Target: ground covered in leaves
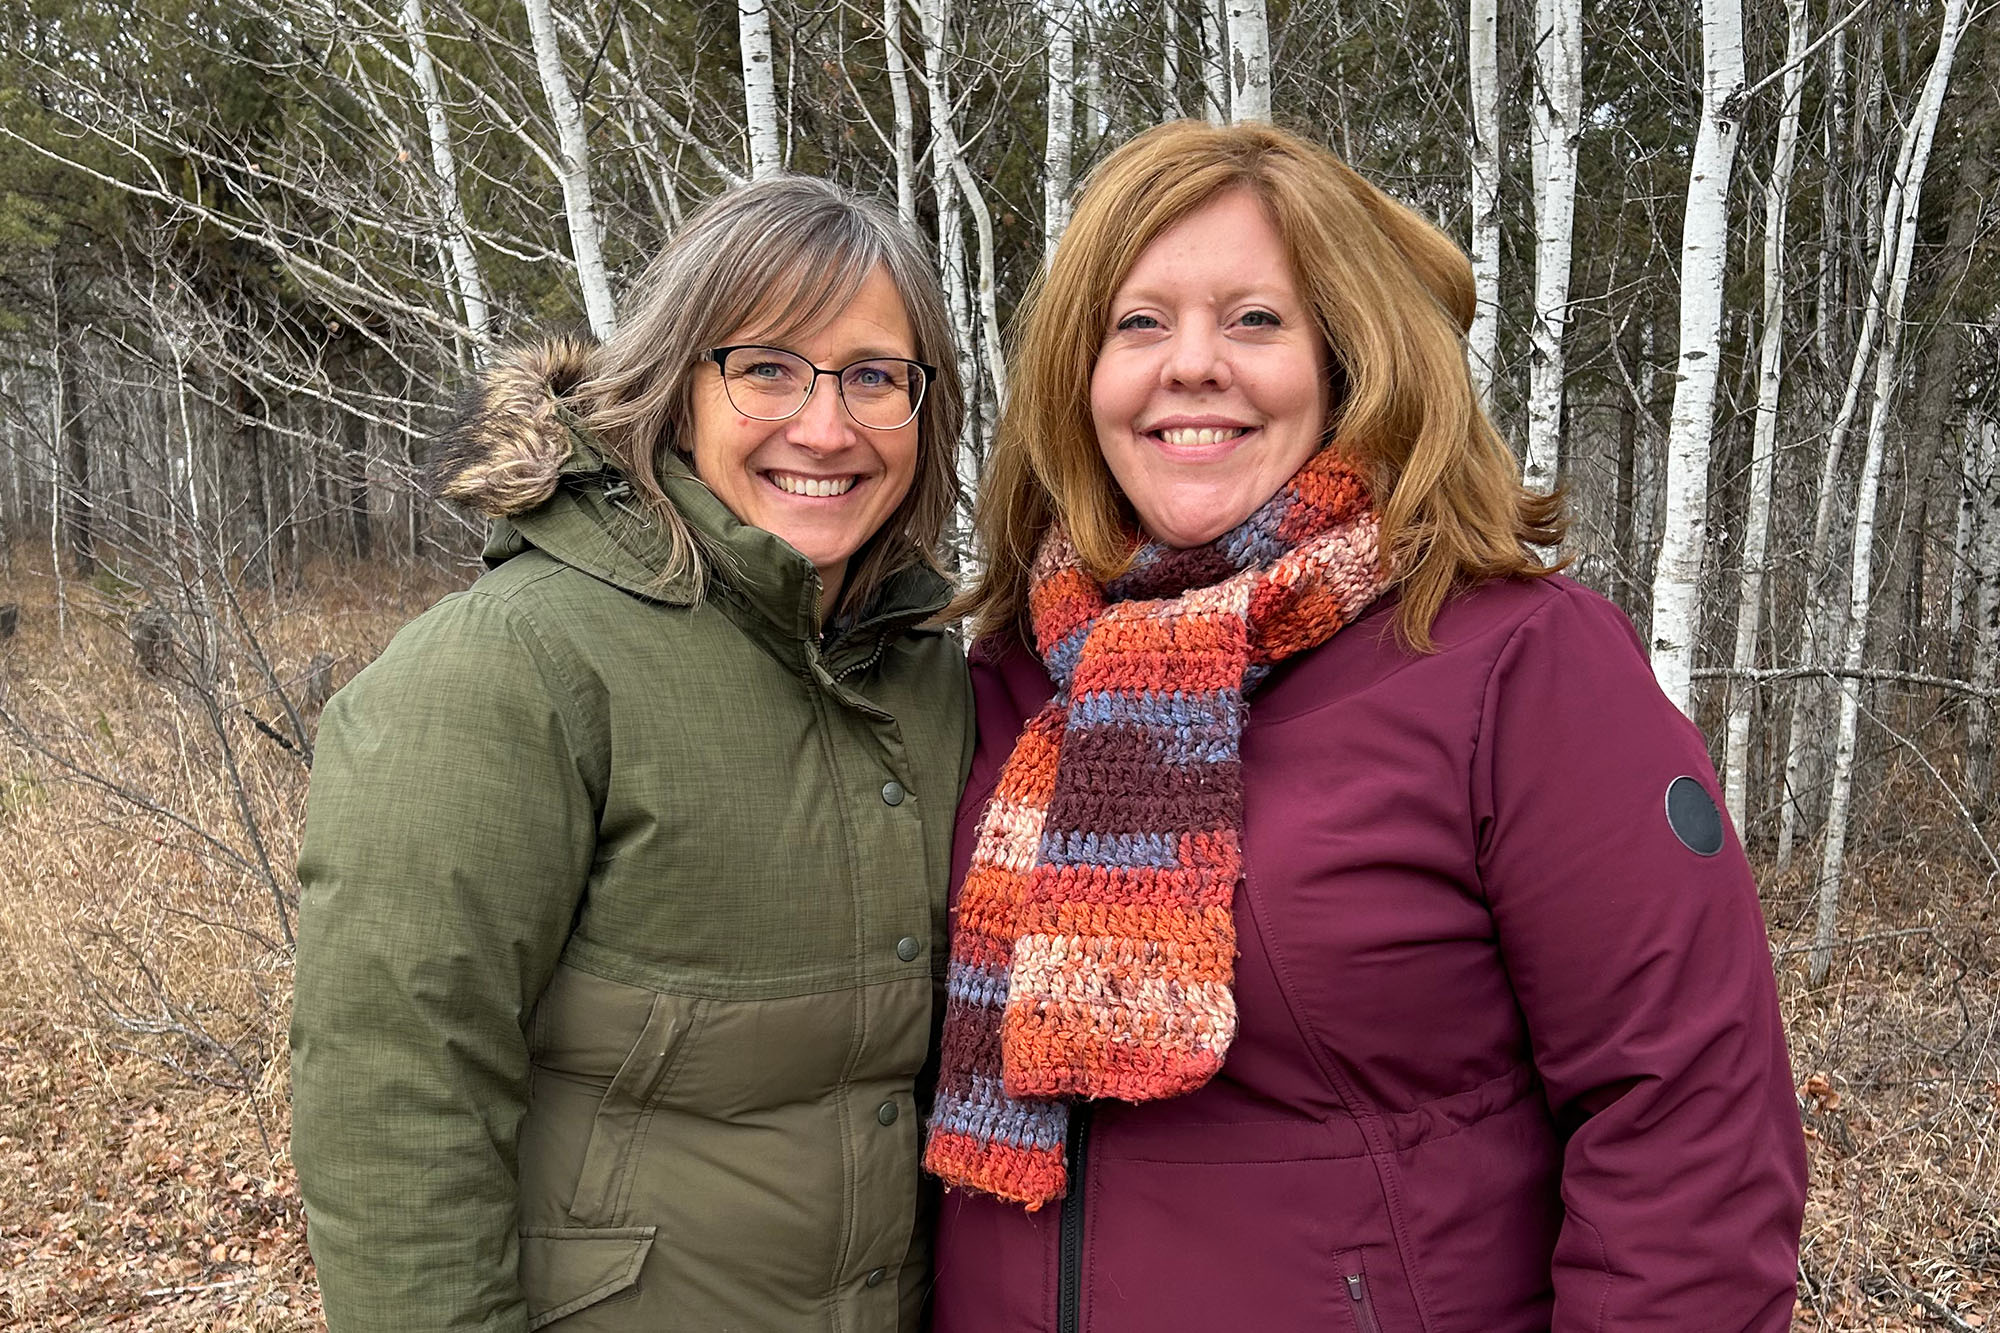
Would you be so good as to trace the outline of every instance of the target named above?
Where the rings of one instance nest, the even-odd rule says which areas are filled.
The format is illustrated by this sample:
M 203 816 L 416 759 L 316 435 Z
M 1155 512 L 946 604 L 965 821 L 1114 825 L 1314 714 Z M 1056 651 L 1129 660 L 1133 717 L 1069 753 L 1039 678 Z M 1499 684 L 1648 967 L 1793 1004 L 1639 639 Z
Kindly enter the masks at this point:
M 285 1124 L 237 1093 L 168 1086 L 129 1056 L 104 1064 L 89 1042 L 16 1023 L 0 1039 L 5 1105 L 0 1114 L 0 1301 L 0 1327 L 21 1330 L 109 1328 L 282 1330 L 317 1328 L 320 1322 L 295 1180 L 283 1155 L 265 1148 L 265 1134 L 281 1149 Z
M 307 1330 L 322 1326 L 287 1140 L 288 911 L 307 773 L 287 736 L 286 692 L 310 738 L 312 674 L 329 661 L 336 685 L 382 648 L 395 627 L 457 579 L 437 572 L 309 573 L 295 589 L 210 610 L 212 623 L 179 624 L 207 655 L 199 672 L 136 665 L 131 628 L 145 605 L 116 579 L 57 590 L 44 572 L 0 570 L 0 602 L 20 605 L 20 630 L 0 646 L 0 1165 L 0 1327 L 9 1330 Z M 2000 946 L 1995 937 L 1995 821 L 1979 836 L 1947 790 L 1951 718 L 1934 714 L 1904 720 L 1929 752 L 1887 753 L 1862 803 L 1837 955 L 1825 985 L 1805 984 L 1812 905 L 1809 868 L 1760 865 L 1812 1169 L 1796 1328 L 1818 1332 L 2000 1329 Z

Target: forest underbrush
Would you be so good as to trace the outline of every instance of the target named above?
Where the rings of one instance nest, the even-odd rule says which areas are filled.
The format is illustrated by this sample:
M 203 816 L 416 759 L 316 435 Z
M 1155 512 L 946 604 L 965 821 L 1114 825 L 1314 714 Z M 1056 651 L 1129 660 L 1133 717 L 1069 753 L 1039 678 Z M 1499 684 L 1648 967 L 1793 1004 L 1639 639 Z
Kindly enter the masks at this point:
M 319 693 L 358 671 L 409 616 L 464 579 L 463 571 L 312 566 L 289 591 L 214 610 L 212 624 L 176 621 L 171 660 L 140 663 L 132 632 L 146 602 L 112 577 L 58 589 L 44 568 L 20 556 L 0 581 L 0 603 L 19 606 L 18 628 L 0 644 L 0 1171 L 0 1327 L 27 1332 L 95 1328 L 296 1330 L 321 1326 L 288 1138 L 289 935 L 307 770 L 297 741 L 309 738 Z M 1825 985 L 1807 985 L 1812 873 L 1804 858 L 1781 875 L 1759 859 L 1812 1174 L 1796 1327 L 1817 1331 L 2000 1328 L 2000 947 L 1994 939 L 1994 821 L 1977 833 L 1924 759 L 1886 763 L 1853 841 L 1839 947 Z

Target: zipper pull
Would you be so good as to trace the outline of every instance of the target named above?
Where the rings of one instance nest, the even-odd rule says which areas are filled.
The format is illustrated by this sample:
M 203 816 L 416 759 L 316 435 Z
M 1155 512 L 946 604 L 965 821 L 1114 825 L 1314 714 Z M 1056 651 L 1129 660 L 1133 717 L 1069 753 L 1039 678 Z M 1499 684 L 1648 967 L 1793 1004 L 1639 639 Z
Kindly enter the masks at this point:
M 1351 1299 L 1358 1304 L 1365 1299 L 1365 1294 L 1362 1279 L 1359 1275 L 1346 1275 L 1345 1280 Z

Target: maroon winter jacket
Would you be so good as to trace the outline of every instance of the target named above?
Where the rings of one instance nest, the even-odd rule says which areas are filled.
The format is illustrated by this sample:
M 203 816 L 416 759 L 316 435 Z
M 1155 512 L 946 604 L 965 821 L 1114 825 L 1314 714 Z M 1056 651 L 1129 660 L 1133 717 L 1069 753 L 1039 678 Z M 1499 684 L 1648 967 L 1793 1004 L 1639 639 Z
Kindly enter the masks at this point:
M 1242 741 L 1246 877 L 1236 899 L 1238 1032 L 1222 1073 L 1198 1092 L 1165 1102 L 1097 1102 L 1071 1117 L 1071 1196 L 1038 1212 L 955 1189 L 943 1198 L 936 1258 L 935 1333 L 1219 1333 L 1785 1330 L 1790 1324 L 1805 1177 L 1803 1146 L 1762 918 L 1744 854 L 1714 804 L 1715 780 L 1701 736 L 1659 693 L 1629 622 L 1597 594 L 1559 578 L 1491 583 L 1456 597 L 1436 620 L 1434 655 L 1398 647 L 1388 604 L 1278 670 L 1252 700 Z M 956 831 L 954 893 L 965 872 L 976 822 L 1018 731 L 1053 688 L 1025 647 L 986 644 L 974 656 L 980 744 Z

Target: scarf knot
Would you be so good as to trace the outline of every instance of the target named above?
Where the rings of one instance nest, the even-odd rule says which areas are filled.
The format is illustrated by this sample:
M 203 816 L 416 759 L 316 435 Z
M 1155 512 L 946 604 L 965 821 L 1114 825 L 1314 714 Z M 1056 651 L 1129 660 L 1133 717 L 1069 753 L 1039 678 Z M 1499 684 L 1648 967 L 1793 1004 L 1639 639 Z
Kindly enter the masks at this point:
M 1384 587 L 1376 516 L 1359 475 L 1331 451 L 1321 451 L 1242 524 L 1203 546 L 1183 549 L 1140 543 L 1126 572 L 1104 585 L 1089 575 L 1060 526 L 1046 536 L 1032 569 L 1028 611 L 1038 652 L 1056 687 L 1051 701 L 1025 725 L 982 816 L 954 915 L 941 1072 L 924 1164 L 947 1183 L 977 1189 L 1036 1208 L 1065 1192 L 1063 1157 L 1069 1099 L 1111 1098 L 1136 1102 L 1179 1096 L 1203 1086 L 1221 1067 L 1235 1033 L 1233 896 L 1242 876 L 1242 790 L 1239 749 L 1247 699 L 1277 661 L 1323 642 L 1371 604 Z

